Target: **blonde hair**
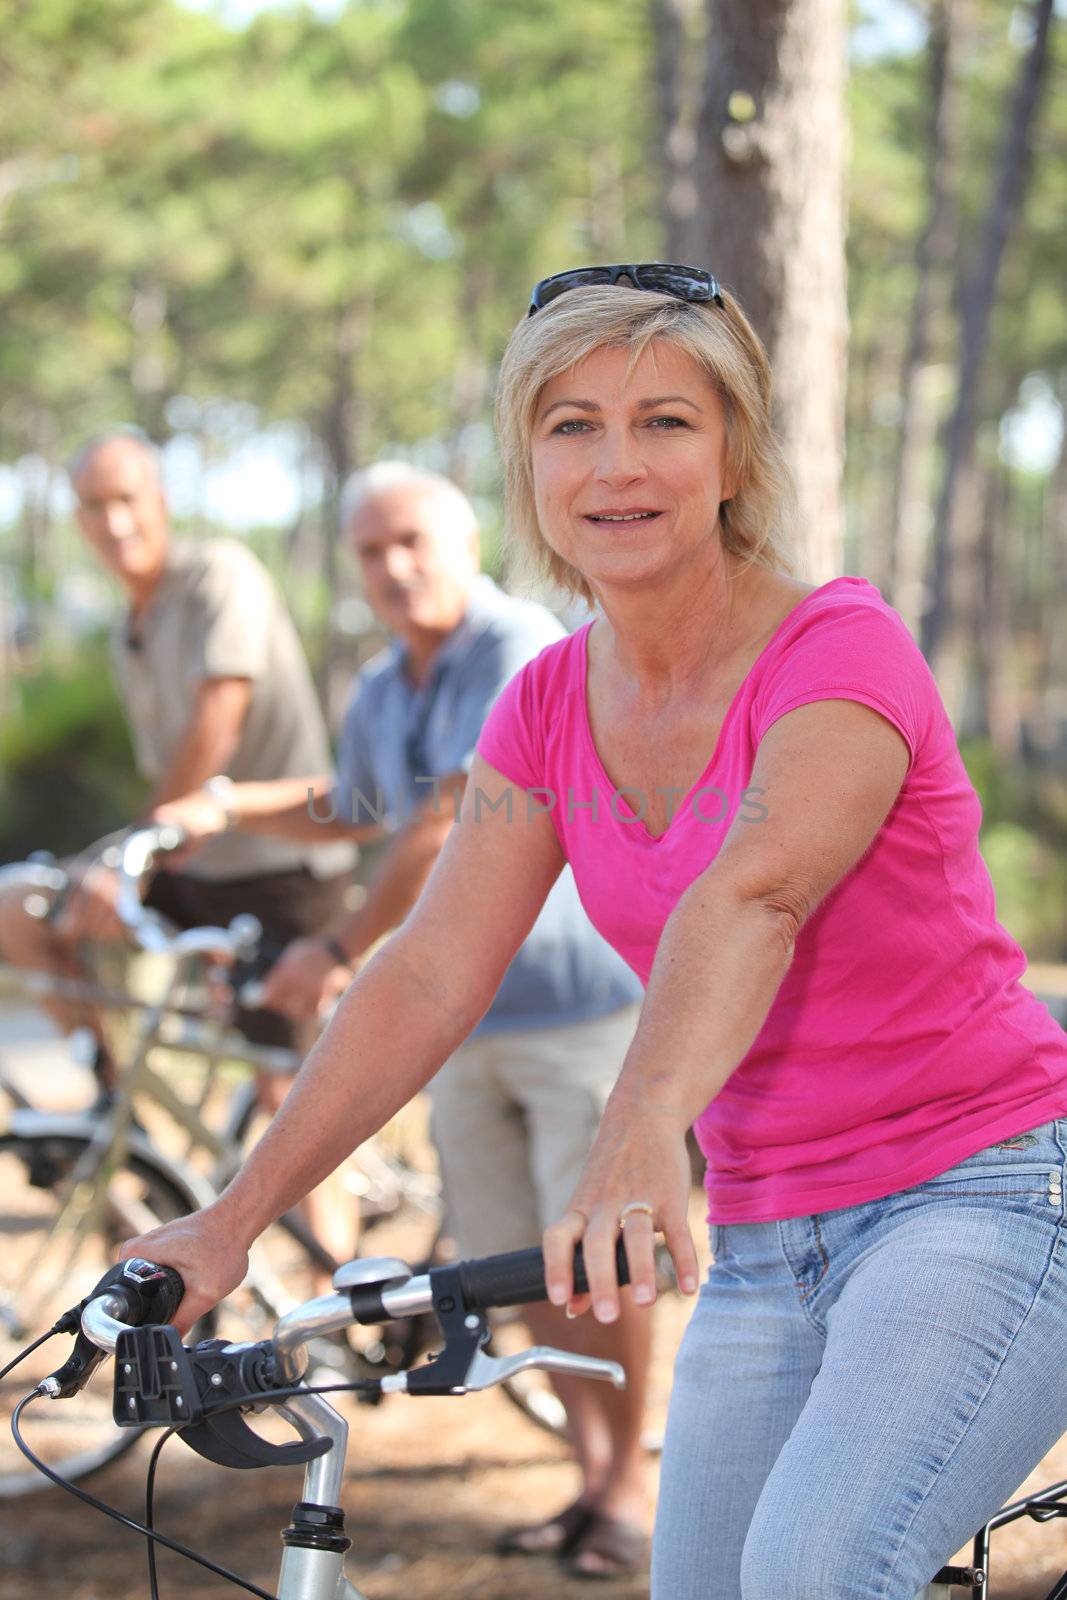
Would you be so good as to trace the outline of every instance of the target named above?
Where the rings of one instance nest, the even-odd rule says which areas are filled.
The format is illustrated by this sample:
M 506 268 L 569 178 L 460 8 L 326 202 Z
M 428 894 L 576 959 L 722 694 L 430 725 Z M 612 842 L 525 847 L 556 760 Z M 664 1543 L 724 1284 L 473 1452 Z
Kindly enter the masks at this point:
M 719 523 L 723 548 L 748 563 L 786 572 L 793 570 L 782 522 L 790 491 L 789 473 L 771 421 L 771 373 L 765 349 L 733 296 L 723 290 L 723 305 L 687 303 L 666 295 L 619 286 L 586 286 L 567 292 L 516 327 L 507 345 L 500 370 L 496 406 L 498 434 L 503 455 L 507 544 L 528 576 L 547 578 L 590 602 L 593 596 L 582 573 L 554 551 L 545 540 L 537 519 L 531 457 L 531 439 L 539 399 L 546 384 L 602 347 L 629 348 L 631 369 L 653 340 L 668 342 L 691 357 L 710 378 L 723 402 L 727 435 L 726 471 L 737 485 L 734 495 L 720 506 Z

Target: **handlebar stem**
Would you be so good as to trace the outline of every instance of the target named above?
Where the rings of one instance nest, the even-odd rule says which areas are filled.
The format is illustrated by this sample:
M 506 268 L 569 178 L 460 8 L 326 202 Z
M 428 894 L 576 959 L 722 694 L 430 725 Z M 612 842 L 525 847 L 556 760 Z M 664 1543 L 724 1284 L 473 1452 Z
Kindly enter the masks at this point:
M 340 1504 L 348 1437 L 348 1424 L 340 1414 L 320 1396 L 308 1394 L 279 1401 L 274 1409 L 291 1422 L 305 1441 L 330 1438 L 332 1449 L 306 1465 L 302 1499 L 315 1505 L 332 1506 Z

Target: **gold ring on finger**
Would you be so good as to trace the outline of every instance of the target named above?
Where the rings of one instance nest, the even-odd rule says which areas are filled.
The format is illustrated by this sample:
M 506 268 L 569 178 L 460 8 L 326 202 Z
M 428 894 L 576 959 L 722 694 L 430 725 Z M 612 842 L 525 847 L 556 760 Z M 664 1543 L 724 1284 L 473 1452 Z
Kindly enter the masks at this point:
M 619 1217 L 619 1227 L 623 1226 L 629 1216 L 637 1214 L 647 1215 L 651 1220 L 654 1216 L 654 1207 L 646 1201 L 631 1201 L 622 1208 Z

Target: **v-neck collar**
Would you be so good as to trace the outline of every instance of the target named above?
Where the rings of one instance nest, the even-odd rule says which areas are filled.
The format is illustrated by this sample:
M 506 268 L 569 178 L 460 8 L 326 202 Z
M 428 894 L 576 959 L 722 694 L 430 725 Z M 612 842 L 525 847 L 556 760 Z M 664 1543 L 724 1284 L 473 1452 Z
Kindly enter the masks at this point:
M 594 739 L 589 712 L 588 685 L 589 666 L 588 653 L 589 634 L 597 618 L 593 619 L 579 630 L 580 644 L 579 674 L 581 685 L 581 723 L 582 735 L 598 775 L 602 778 L 608 792 L 617 797 L 612 808 L 625 813 L 624 828 L 629 835 L 637 835 L 646 845 L 655 846 L 665 840 L 678 821 L 689 808 L 697 791 L 704 786 L 718 762 L 727 731 L 732 721 L 746 683 L 753 672 L 777 641 L 782 632 L 811 601 L 845 579 L 835 578 L 813 590 L 802 598 L 781 620 L 754 660 L 734 694 L 723 718 L 712 755 L 703 770 L 674 811 L 662 833 L 653 835 L 628 804 L 624 790 L 619 791 L 606 771 Z

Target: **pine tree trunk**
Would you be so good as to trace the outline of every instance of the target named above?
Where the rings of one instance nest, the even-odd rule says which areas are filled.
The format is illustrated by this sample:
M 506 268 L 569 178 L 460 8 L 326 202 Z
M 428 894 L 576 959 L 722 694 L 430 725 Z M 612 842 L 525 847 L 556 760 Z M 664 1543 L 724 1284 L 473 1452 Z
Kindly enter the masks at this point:
M 841 501 L 847 325 L 844 242 L 844 185 L 847 132 L 845 100 L 847 20 L 846 0 L 708 0 L 707 71 L 698 125 L 706 256 L 714 270 L 737 294 L 768 348 L 776 381 L 776 418 L 796 484 L 797 514 L 795 545 L 800 570 L 812 581 L 823 582 L 841 571 L 843 521 Z
M 924 377 L 929 341 L 929 323 L 935 306 L 944 296 L 944 286 L 956 246 L 957 214 L 954 191 L 961 136 L 961 99 L 955 71 L 964 23 L 964 0 L 932 0 L 928 58 L 930 109 L 927 219 L 916 249 L 917 283 L 901 380 L 901 421 L 893 479 L 888 541 L 883 574 L 886 595 L 917 632 L 922 614 L 929 507 L 926 479 L 935 427 L 932 402 Z
M 359 361 L 368 333 L 368 310 L 363 300 L 351 299 L 338 308 L 335 326 L 332 394 L 323 429 L 328 465 L 328 482 L 322 510 L 322 577 L 328 607 L 323 626 L 322 646 L 316 677 L 321 699 L 329 706 L 332 671 L 338 647 L 330 612 L 339 587 L 339 553 L 338 506 L 346 478 L 362 458 L 362 421 L 358 377 Z
M 1067 434 L 1061 440 L 1059 457 L 1049 481 L 1044 506 L 1044 582 L 1041 589 L 1039 635 L 1042 645 L 1039 684 L 1042 701 L 1042 714 L 1049 723 L 1067 723 L 1067 628 L 1063 625 L 1067 610 Z M 1060 402 L 1067 410 L 1067 391 L 1061 386 Z
M 935 516 L 928 588 L 928 604 L 922 620 L 921 645 L 935 669 L 952 621 L 952 569 L 958 535 L 959 489 L 973 451 L 977 396 L 989 341 L 990 321 L 1003 254 L 1024 197 L 1031 166 L 1031 137 L 1046 72 L 1054 0 L 1034 0 L 1031 10 L 1034 40 L 1023 62 L 1007 113 L 997 176 L 982 230 L 974 273 L 966 283 L 961 298 L 960 354 L 955 404 L 946 428 L 944 473 Z
M 464 491 L 470 491 L 472 472 L 470 429 L 483 415 L 490 384 L 490 372 L 484 324 L 486 309 L 491 302 L 494 284 L 491 264 L 485 258 L 466 261 L 460 293 L 459 315 L 463 341 L 454 363 L 451 396 L 447 473 Z
M 988 735 L 997 754 L 1007 762 L 1019 759 L 1021 743 L 1021 709 L 1011 670 L 1011 608 L 1012 572 L 1004 557 L 1004 532 L 1011 515 L 1011 504 L 1003 471 L 991 468 L 983 472 L 973 635 L 975 702 L 974 731 Z
M 695 0 L 652 0 L 652 19 L 654 92 L 659 134 L 658 143 L 662 164 L 662 218 L 666 260 L 681 264 L 702 265 L 706 247 L 697 170 L 697 146 L 691 77 L 692 52 L 689 48 Z

